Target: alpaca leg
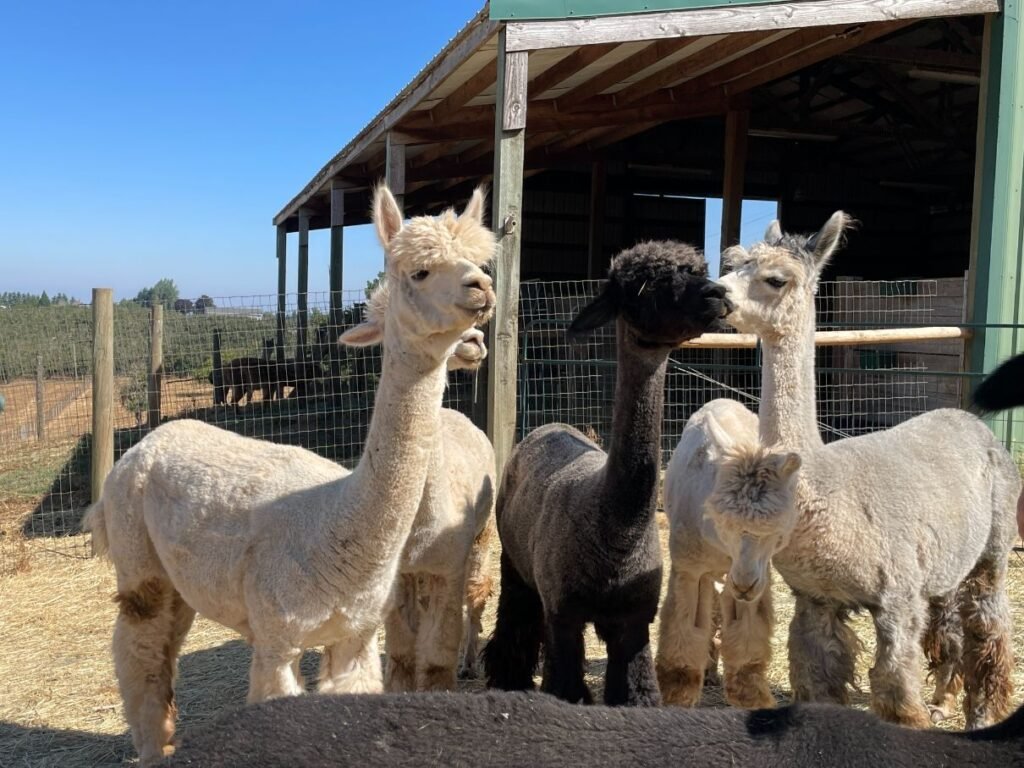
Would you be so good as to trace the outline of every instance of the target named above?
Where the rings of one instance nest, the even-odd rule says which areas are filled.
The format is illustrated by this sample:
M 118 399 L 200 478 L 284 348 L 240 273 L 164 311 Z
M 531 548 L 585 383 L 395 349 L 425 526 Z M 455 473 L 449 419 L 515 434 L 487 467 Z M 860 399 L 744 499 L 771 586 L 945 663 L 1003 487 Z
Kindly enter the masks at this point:
M 790 624 L 788 643 L 791 688 L 795 701 L 819 701 L 849 704 L 848 694 L 855 681 L 855 661 L 861 645 L 856 635 L 846 624 L 846 611 L 834 605 L 813 600 L 797 593 L 793 618 Z
M 384 674 L 384 689 L 389 692 L 407 692 L 415 690 L 416 650 L 416 636 L 418 625 L 418 611 L 416 589 L 416 576 L 403 574 L 397 577 L 394 589 L 393 604 L 385 620 L 385 646 L 386 664 Z
M 253 652 L 250 671 L 250 683 L 246 703 L 251 704 L 278 697 L 299 695 L 304 692 L 296 677 L 295 671 L 301 656 L 301 648 L 264 644 L 257 638 L 253 644 Z
M 907 596 L 872 611 L 876 632 L 876 647 L 875 662 L 869 673 L 871 688 L 871 705 L 876 714 L 884 720 L 912 727 L 927 727 L 931 725 L 930 714 L 920 701 L 920 688 L 919 655 L 927 610 L 924 600 L 916 596 Z
M 722 679 L 719 669 L 722 625 L 722 615 L 721 594 L 716 584 L 712 597 L 711 634 L 708 650 L 708 661 L 703 682 L 704 687 L 721 687 Z
M 929 619 L 922 643 L 928 663 L 930 675 L 934 678 L 935 688 L 929 707 L 932 722 L 937 723 L 952 716 L 956 707 L 956 700 L 963 686 L 963 633 L 955 593 L 931 600 L 929 607 Z
M 133 742 L 143 766 L 154 764 L 173 751 L 171 744 L 174 733 L 176 713 L 174 690 L 177 651 L 187 631 L 184 608 L 180 609 L 180 618 L 175 615 L 174 603 L 180 599 L 168 580 L 154 577 L 118 591 L 119 614 L 116 621 L 113 642 L 114 665 Z
M 352 636 L 327 647 L 321 662 L 321 672 L 318 693 L 383 693 L 381 664 L 377 646 L 376 630 L 374 629 L 361 636 Z
M 423 578 L 429 585 L 426 591 L 429 596 L 426 612 L 422 618 L 417 640 L 416 690 L 453 690 L 456 685 L 456 672 L 462 628 L 462 608 L 465 580 L 464 574 L 460 573 L 453 577 L 428 576 Z
M 661 699 L 649 640 L 649 624 L 644 617 L 634 617 L 633 621 L 595 623 L 598 635 L 606 644 L 608 654 L 604 693 L 604 703 L 610 706 L 624 705 L 635 706 L 659 706 Z
M 705 668 L 709 665 L 708 649 L 711 645 L 713 631 L 712 612 L 716 594 L 712 577 L 708 574 L 700 575 L 678 571 L 673 564 L 667 595 L 661 612 L 660 631 L 656 668 L 662 697 L 667 704 L 688 707 L 694 706 L 699 702 Z
M 1005 719 L 1011 710 L 1012 676 L 1014 661 L 1012 642 L 1012 625 L 1005 587 L 1007 562 L 1004 556 L 995 562 L 980 562 L 962 585 L 959 594 L 964 637 L 965 702 L 964 703 L 967 729 L 981 728 Z
M 493 591 L 493 580 L 488 571 L 491 538 L 495 527 L 493 514 L 487 524 L 475 539 L 468 564 L 465 595 L 465 605 L 466 611 L 462 658 L 458 672 L 458 677 L 466 679 L 475 679 L 478 673 L 477 666 L 480 638 L 482 631 L 482 616 L 487 602 Z
M 543 629 L 543 610 L 539 596 L 520 577 L 506 555 L 501 553 L 501 584 L 495 629 L 483 652 L 484 669 L 489 687 L 507 690 L 534 690 L 533 676 L 537 665 Z
M 728 589 L 720 595 L 722 615 L 722 641 L 721 650 L 725 675 L 725 693 L 727 701 L 733 706 L 748 708 L 765 708 L 774 707 L 776 702 L 766 679 L 766 673 L 772 656 L 771 641 L 774 619 L 770 585 L 756 602 L 736 601 Z
M 545 639 L 544 666 L 541 690 L 572 703 L 593 703 L 592 695 L 584 681 L 585 656 L 583 635 L 585 623 L 580 617 L 545 614 Z

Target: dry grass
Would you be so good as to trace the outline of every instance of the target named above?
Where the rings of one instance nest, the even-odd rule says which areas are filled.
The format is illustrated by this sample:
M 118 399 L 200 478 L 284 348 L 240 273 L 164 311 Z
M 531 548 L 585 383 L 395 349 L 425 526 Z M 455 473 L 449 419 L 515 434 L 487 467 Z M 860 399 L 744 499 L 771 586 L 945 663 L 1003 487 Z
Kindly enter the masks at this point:
M 132 752 L 123 717 L 108 647 L 115 609 L 110 600 L 115 584 L 110 566 L 96 559 L 75 559 L 34 552 L 29 570 L 0 580 L 0 612 L 3 640 L 0 646 L 0 759 L 4 766 L 117 766 L 131 759 Z M 181 659 L 178 689 L 180 730 L 185 730 L 244 702 L 249 651 L 234 633 L 200 617 L 189 636 Z M 788 696 L 785 633 L 793 602 L 780 578 L 774 586 L 779 620 L 770 682 L 781 702 Z M 1017 658 L 1024 660 L 1024 560 L 1016 553 L 1011 558 L 1010 587 L 1016 627 L 1015 642 Z M 599 698 L 605 654 L 592 631 L 587 631 L 588 683 Z M 860 667 L 864 681 L 872 647 L 870 622 L 861 616 L 856 625 L 870 652 L 863 655 Z M 319 655 L 310 651 L 302 663 L 307 679 L 314 679 Z M 721 692 L 708 687 L 704 697 L 704 706 L 722 706 Z M 1020 663 L 1016 673 L 1017 702 L 1024 693 L 1024 676 Z M 485 632 L 493 626 L 496 600 L 490 602 L 485 618 Z M 462 683 L 465 690 L 480 690 L 482 682 Z M 866 707 L 867 694 L 855 696 L 855 705 Z M 962 727 L 962 719 L 948 725 Z M 492 561 L 497 578 L 497 556 Z

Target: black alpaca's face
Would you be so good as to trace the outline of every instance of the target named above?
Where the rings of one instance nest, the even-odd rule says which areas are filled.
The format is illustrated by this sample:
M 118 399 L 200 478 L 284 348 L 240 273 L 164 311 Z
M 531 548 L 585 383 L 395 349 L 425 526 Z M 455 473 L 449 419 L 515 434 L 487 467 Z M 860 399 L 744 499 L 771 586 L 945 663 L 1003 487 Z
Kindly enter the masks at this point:
M 727 329 L 722 320 L 732 310 L 732 305 L 725 297 L 726 289 L 702 275 L 695 274 L 688 266 L 681 265 L 673 269 L 651 274 L 617 285 L 622 316 L 633 329 L 641 342 L 653 345 L 675 345 L 710 331 L 721 331 Z

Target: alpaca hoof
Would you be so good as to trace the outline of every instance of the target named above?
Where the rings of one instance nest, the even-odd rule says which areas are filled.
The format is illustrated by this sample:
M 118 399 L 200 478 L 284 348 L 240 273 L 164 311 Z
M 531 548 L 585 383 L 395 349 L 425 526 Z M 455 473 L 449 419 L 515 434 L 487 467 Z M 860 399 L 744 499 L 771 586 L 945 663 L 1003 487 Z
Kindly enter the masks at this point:
M 460 665 L 458 672 L 458 678 L 462 680 L 475 680 L 479 678 L 479 671 L 476 665 Z
M 949 717 L 949 714 L 939 707 L 935 706 L 929 706 L 930 714 L 930 720 L 933 725 L 937 725 L 945 720 Z
M 698 704 L 701 696 L 702 685 L 700 672 L 689 668 L 675 669 L 658 668 L 658 678 L 662 701 L 667 705 L 691 708 Z
M 722 683 L 721 675 L 717 667 L 709 667 L 706 671 L 704 676 L 703 685 L 705 688 L 710 687 L 721 687 Z

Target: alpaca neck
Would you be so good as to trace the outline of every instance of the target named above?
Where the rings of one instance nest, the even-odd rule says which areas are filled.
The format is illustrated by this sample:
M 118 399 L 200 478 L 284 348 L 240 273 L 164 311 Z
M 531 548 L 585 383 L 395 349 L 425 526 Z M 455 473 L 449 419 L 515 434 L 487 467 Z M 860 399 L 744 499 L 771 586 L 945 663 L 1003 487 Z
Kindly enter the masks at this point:
M 629 517 L 644 520 L 653 516 L 660 465 L 661 428 L 664 394 L 664 382 L 669 352 L 668 348 L 648 349 L 640 347 L 621 317 L 617 322 L 617 374 L 613 413 L 612 431 L 604 475 L 604 492 L 614 510 L 621 511 Z
M 348 546 L 356 542 L 362 551 L 373 555 L 369 560 L 385 568 L 396 566 L 398 556 L 404 546 L 423 496 L 429 464 L 440 440 L 440 407 L 447 374 L 444 363 L 425 356 L 396 333 L 392 334 L 388 325 L 383 350 L 382 372 L 363 454 L 356 468 L 346 480 L 346 506 L 351 512 L 333 521 L 335 540 Z
M 760 435 L 763 443 L 789 450 L 807 449 L 822 445 L 817 423 L 815 385 L 815 349 L 814 342 L 815 326 L 813 306 L 806 319 L 793 333 L 771 338 L 762 338 L 763 359 L 762 398 L 760 413 Z

